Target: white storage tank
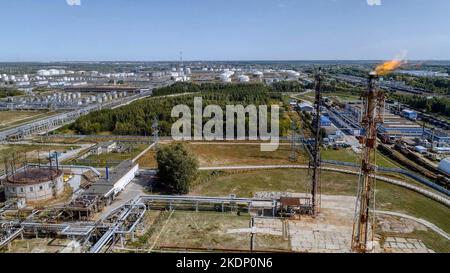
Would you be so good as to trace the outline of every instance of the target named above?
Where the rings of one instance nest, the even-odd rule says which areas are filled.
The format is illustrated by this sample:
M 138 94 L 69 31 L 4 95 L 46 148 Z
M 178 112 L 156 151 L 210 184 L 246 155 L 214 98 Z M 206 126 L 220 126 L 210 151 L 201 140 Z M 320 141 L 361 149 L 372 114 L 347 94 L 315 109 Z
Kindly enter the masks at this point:
M 249 82 L 250 80 L 248 76 L 244 75 L 241 75 L 238 77 L 240 83 L 241 82 Z
M 440 161 L 438 168 L 445 173 L 450 175 L 450 157 L 447 157 Z

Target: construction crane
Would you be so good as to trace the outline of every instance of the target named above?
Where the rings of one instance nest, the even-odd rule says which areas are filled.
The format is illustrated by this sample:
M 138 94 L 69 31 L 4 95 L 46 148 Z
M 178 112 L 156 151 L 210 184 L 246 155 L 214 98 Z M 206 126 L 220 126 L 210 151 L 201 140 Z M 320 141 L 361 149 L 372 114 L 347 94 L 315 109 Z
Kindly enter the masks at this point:
M 316 74 L 315 83 L 315 135 L 314 148 L 312 151 L 312 159 L 310 163 L 310 167 L 312 167 L 313 172 L 312 176 L 311 195 L 311 215 L 316 216 L 320 209 L 320 184 L 321 186 L 320 177 L 320 130 L 321 126 L 320 121 L 321 90 L 322 86 L 323 76 L 322 71 L 319 67 L 318 73 Z
M 385 97 L 384 92 L 377 88 L 377 80 L 378 76 L 376 72 L 371 72 L 369 75 L 367 92 L 363 96 L 363 112 L 361 124 L 364 134 L 359 138 L 362 148 L 361 167 L 358 184 L 358 189 L 355 210 L 355 219 L 353 224 L 352 241 L 351 247 L 354 252 L 364 253 L 371 250 L 373 246 L 374 230 L 374 215 L 369 216 L 370 206 L 375 207 L 375 200 L 374 196 L 376 163 L 375 160 L 375 152 L 377 132 L 377 125 L 383 122 Z M 369 245 L 369 238 L 372 243 L 372 246 Z

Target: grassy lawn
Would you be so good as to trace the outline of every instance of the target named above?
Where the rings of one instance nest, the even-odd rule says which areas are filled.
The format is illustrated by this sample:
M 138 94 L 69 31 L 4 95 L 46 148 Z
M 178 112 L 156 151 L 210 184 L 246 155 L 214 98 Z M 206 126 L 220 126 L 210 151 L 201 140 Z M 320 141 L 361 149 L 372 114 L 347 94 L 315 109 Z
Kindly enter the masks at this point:
M 274 169 L 270 170 L 261 170 L 255 171 L 251 170 L 237 171 L 221 171 L 218 175 L 216 170 L 216 179 L 210 180 L 208 178 L 212 172 L 202 172 L 200 179 L 206 183 L 199 182 L 198 186 L 193 189 L 190 194 L 195 195 L 226 196 L 232 194 L 236 194 L 237 196 L 252 197 L 256 191 L 277 191 L 300 192 L 305 192 L 308 188 L 310 181 L 310 176 L 307 170 L 295 169 Z M 322 192 L 330 194 L 337 194 L 354 195 L 356 192 L 356 186 L 357 180 L 356 176 L 339 173 L 326 172 L 322 172 Z M 339 180 L 339 183 L 334 182 Z
M 248 232 L 229 232 L 234 229 L 242 229 L 245 231 L 249 226 L 250 216 L 244 212 L 239 216 L 229 213 L 204 212 L 175 211 L 172 213 L 167 211 L 161 212 L 150 211 L 148 217 L 151 224 L 145 233 L 137 237 L 136 242 L 128 243 L 127 246 L 137 248 L 149 250 L 151 248 L 155 250 L 166 247 L 174 246 L 184 248 L 234 249 L 249 250 L 250 246 L 250 237 Z M 288 241 L 283 240 L 281 236 L 257 235 L 256 244 L 256 249 L 260 248 L 265 250 L 278 249 L 289 249 L 289 245 Z
M 289 98 L 294 98 L 299 100 L 314 101 L 315 99 L 314 92 L 312 89 L 311 91 L 300 94 L 290 95 Z
M 359 164 L 359 156 L 351 150 L 349 149 L 342 149 L 338 150 L 330 149 L 323 149 L 321 152 L 321 158 L 324 160 L 334 160 L 338 161 L 349 162 L 357 164 Z
M 360 164 L 360 159 L 359 155 L 354 152 L 350 149 L 341 149 L 339 150 L 327 149 L 321 151 L 321 155 L 322 159 L 327 160 L 333 160 L 353 163 Z M 378 150 L 376 153 L 376 165 L 381 167 L 394 168 L 400 168 L 400 166 L 396 164 L 390 159 L 382 154 Z
M 4 129 L 22 124 L 31 121 L 41 118 L 53 115 L 55 114 L 54 112 L 40 111 L 0 111 L 0 129 Z
M 157 167 L 156 156 L 156 151 L 155 149 L 151 149 L 148 151 L 138 159 L 139 166 L 141 167 L 150 168 L 155 168 Z
M 322 95 L 325 97 L 332 98 L 336 98 L 340 100 L 341 102 L 344 101 L 349 101 L 358 100 L 361 98 L 357 95 L 354 95 L 350 93 L 342 92 L 324 92 Z
M 105 165 L 107 160 L 110 161 L 122 161 L 132 159 L 137 156 L 137 155 L 148 147 L 148 145 L 144 144 L 139 144 L 132 147 L 131 152 L 117 153 L 114 152 L 110 153 L 105 153 L 97 155 L 96 154 L 90 155 L 84 159 L 87 160 L 85 161 L 81 160 L 78 162 L 73 163 L 76 164 L 80 164 L 84 165 L 86 164 L 94 166 L 98 166 L 100 163 L 100 167 Z M 86 162 L 87 161 L 92 161 L 92 163 L 90 164 Z
M 252 196 L 255 192 L 262 191 L 275 191 L 304 192 L 308 189 L 309 177 L 307 170 L 281 169 L 276 169 L 272 170 L 263 170 L 232 172 L 222 172 L 213 179 L 207 179 L 212 172 L 203 173 L 199 179 L 202 180 L 192 190 L 189 194 L 196 195 L 226 196 L 230 194 L 235 194 L 238 196 Z M 450 225 L 449 208 L 417 193 L 394 185 L 378 181 L 376 194 L 377 206 L 378 209 L 402 212 L 410 215 L 428 220 L 447 232 L 450 232 Z M 322 193 L 333 195 L 356 195 L 357 176 L 348 174 L 322 171 Z
M 298 157 L 296 162 L 289 161 L 289 156 L 291 152 L 291 147 L 288 145 L 280 145 L 277 151 L 271 152 L 264 152 L 260 151 L 260 145 L 250 145 L 228 144 L 221 145 L 209 144 L 190 144 L 186 146 L 199 158 L 200 166 L 219 166 L 242 165 L 261 165 L 282 164 L 303 163 L 307 162 L 305 154 L 301 153 Z
M 290 145 L 280 145 L 277 151 L 271 152 L 261 152 L 259 144 L 252 145 L 234 144 L 227 142 L 223 144 L 204 144 L 186 143 L 185 145 L 187 149 L 197 156 L 200 166 L 204 167 L 211 166 L 263 165 L 282 164 L 307 164 L 307 156 L 302 150 L 298 154 L 297 161 L 294 162 L 289 160 L 289 156 L 291 153 Z M 146 153 L 139 161 L 140 165 L 144 167 L 156 167 L 156 162 L 154 158 L 155 151 L 151 150 Z
M 450 209 L 444 205 L 415 192 L 390 184 L 377 181 L 376 201 L 376 205 L 379 210 L 390 210 L 405 213 L 417 217 L 422 218 L 436 225 L 440 228 L 447 232 L 450 232 Z
M 4 158 L 11 159 L 14 154 L 17 164 L 20 161 L 25 159 L 25 152 L 28 162 L 37 162 L 38 154 L 38 150 L 42 161 L 43 157 L 48 157 L 48 151 L 54 152 L 52 151 L 62 152 L 66 151 L 80 148 L 79 146 L 73 145 L 68 146 L 58 145 L 43 145 L 45 144 L 37 145 L 15 144 L 10 144 L 6 145 L 0 145 L 0 158 L 2 163 Z M 0 168 L 2 168 L 4 164 L 0 164 Z

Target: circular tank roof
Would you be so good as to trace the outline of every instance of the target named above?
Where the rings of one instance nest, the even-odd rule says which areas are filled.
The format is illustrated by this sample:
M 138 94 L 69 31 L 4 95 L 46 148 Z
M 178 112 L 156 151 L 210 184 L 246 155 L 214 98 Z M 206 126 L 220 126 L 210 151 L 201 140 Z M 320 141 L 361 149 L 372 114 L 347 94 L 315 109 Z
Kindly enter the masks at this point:
M 35 184 L 50 181 L 62 175 L 62 170 L 53 169 L 47 168 L 31 168 L 29 167 L 22 170 L 7 178 L 7 182 L 14 184 Z

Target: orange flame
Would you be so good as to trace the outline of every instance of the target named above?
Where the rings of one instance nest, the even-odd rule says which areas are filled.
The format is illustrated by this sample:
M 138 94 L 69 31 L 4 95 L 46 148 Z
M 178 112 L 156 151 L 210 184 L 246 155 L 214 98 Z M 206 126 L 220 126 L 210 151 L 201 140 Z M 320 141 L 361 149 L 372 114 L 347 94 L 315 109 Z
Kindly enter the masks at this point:
M 376 71 L 377 75 L 385 75 L 401 66 L 402 64 L 406 63 L 406 61 L 400 60 L 390 60 L 392 61 L 388 61 L 380 65 L 378 65 L 375 69 L 375 73 Z

